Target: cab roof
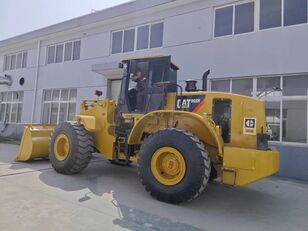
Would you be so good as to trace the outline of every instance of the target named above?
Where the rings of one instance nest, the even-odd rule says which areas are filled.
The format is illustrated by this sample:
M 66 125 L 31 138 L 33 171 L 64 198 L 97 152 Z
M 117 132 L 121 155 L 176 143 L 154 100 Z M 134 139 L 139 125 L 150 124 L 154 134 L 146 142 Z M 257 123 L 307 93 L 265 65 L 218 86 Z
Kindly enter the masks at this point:
M 171 57 L 170 56 L 156 55 L 148 55 L 150 56 L 145 56 L 133 57 L 129 57 L 121 61 L 125 63 L 126 62 L 133 60 L 145 60 L 158 59 L 167 57 Z M 179 67 L 177 65 L 170 61 L 171 68 L 175 70 L 179 70 Z

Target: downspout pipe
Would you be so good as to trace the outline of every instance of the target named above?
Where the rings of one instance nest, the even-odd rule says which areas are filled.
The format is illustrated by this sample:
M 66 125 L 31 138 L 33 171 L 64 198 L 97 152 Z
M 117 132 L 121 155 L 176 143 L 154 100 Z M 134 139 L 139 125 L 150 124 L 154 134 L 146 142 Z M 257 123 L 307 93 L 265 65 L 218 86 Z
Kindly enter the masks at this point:
M 12 77 L 9 75 L 5 75 L 4 77 L 0 76 L 0 85 L 5 85 L 12 86 L 13 82 Z
M 31 123 L 34 123 L 34 118 L 36 107 L 38 87 L 39 70 L 40 62 L 41 45 L 41 40 L 39 40 L 37 46 L 37 57 L 36 70 L 36 74 L 34 84 L 33 95 L 32 110 L 31 119 Z

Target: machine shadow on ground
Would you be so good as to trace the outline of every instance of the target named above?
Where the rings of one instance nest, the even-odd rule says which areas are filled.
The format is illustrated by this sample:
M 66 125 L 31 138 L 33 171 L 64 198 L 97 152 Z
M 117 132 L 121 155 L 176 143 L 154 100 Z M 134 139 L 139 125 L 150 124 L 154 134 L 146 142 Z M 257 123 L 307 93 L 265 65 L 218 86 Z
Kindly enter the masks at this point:
M 100 197 L 106 194 L 111 194 L 113 199 L 112 202 L 118 209 L 121 219 L 113 220 L 116 225 L 133 230 L 143 230 L 147 228 L 155 227 L 159 230 L 170 230 L 170 228 L 178 230 L 198 230 L 198 228 L 180 223 L 176 223 L 167 218 L 162 218 L 151 213 L 152 208 L 158 208 L 164 210 L 180 209 L 187 213 L 200 214 L 209 212 L 213 214 L 227 214 L 235 219 L 242 214 L 251 213 L 251 208 L 256 216 L 269 216 L 274 213 L 281 201 L 267 193 L 250 187 L 238 188 L 230 186 L 225 186 L 215 181 L 210 183 L 202 195 L 196 200 L 179 205 L 171 205 L 157 201 L 150 196 L 144 189 L 139 181 L 137 173 L 137 167 L 134 165 L 127 167 L 116 166 L 112 165 L 106 160 L 100 157 L 95 157 L 92 162 L 86 170 L 79 174 L 71 176 L 64 176 L 52 171 L 42 171 L 39 177 L 41 181 L 50 186 L 58 188 L 64 191 L 77 191 L 86 189 L 89 192 L 85 194 L 77 202 L 83 203 L 92 199 L 93 195 Z M 265 210 L 263 206 L 267 204 L 276 205 Z
M 98 156 L 95 156 L 86 170 L 79 174 L 67 176 L 59 174 L 53 171 L 42 171 L 39 176 L 39 179 L 44 183 L 52 187 L 58 188 L 64 191 L 71 192 L 83 190 L 89 191 L 78 199 L 78 203 L 85 203 L 90 201 L 95 198 L 104 196 L 106 194 L 110 196 L 110 202 L 116 207 L 119 218 L 114 219 L 113 223 L 118 226 L 131 230 L 180 230 L 197 231 L 202 229 L 186 224 L 174 221 L 166 217 L 162 217 L 151 213 L 151 207 L 138 203 L 138 198 L 142 193 L 142 197 L 146 198 L 148 203 L 153 205 L 158 202 L 162 207 L 174 206 L 159 202 L 150 197 L 145 191 L 138 180 L 137 169 L 135 165 L 127 166 L 117 166 L 110 164 L 108 160 Z

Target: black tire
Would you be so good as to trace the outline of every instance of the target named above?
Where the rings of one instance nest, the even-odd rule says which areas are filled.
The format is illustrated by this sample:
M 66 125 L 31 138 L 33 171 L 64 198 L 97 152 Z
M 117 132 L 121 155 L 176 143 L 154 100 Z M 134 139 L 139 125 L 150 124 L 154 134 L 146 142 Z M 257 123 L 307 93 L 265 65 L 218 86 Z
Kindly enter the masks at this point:
M 164 129 L 150 136 L 143 144 L 139 153 L 138 168 L 140 179 L 145 188 L 152 196 L 161 201 L 174 204 L 178 204 L 184 202 L 197 198 L 205 188 L 209 179 L 211 168 L 209 155 L 203 143 L 195 136 L 191 133 L 180 129 Z M 161 183 L 155 178 L 151 170 L 151 163 L 152 157 L 156 151 L 163 147 L 171 147 L 179 151 L 185 160 L 186 168 L 186 172 L 182 180 L 177 184 L 172 186 L 168 186 Z
M 51 140 L 49 147 L 49 157 L 52 165 L 55 170 L 56 171 L 62 174 L 69 175 L 78 173 L 85 169 L 89 163 L 91 158 L 94 151 L 94 143 L 93 138 L 86 130 L 83 125 L 76 122 L 65 122 L 58 125 L 55 129 L 52 135 Z M 55 141 L 57 137 L 62 134 L 67 136 L 69 140 L 69 150 L 67 158 L 64 160 L 58 160 L 55 155 L 54 148 Z

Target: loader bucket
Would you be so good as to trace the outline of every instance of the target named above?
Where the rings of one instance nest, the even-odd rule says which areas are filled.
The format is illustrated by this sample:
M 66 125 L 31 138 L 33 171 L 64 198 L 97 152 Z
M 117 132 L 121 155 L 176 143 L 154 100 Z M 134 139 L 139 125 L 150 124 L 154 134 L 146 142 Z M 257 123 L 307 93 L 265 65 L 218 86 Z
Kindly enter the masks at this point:
M 16 156 L 16 161 L 20 161 L 23 162 L 35 159 L 42 158 L 47 158 L 48 156 L 48 148 L 50 140 L 51 135 L 55 127 L 56 126 L 50 125 L 26 125 L 24 129 L 24 131 L 19 149 L 19 152 L 17 158 Z

